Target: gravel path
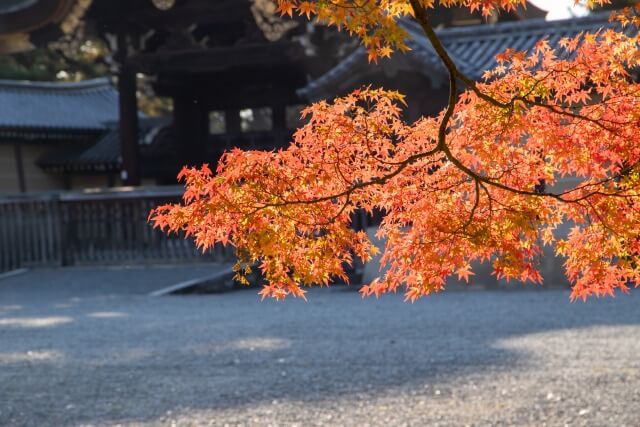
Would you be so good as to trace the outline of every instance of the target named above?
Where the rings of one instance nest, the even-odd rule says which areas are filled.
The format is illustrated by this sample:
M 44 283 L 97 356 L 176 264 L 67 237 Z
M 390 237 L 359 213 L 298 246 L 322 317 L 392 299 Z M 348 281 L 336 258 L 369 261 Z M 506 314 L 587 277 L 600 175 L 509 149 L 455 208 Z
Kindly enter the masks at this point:
M 0 281 L 0 425 L 21 426 L 203 425 L 454 426 L 464 425 L 593 426 L 640 426 L 640 293 L 584 303 L 569 303 L 567 291 L 454 291 L 431 297 L 414 304 L 403 303 L 400 296 L 361 300 L 358 294 L 342 287 L 310 291 L 309 301 L 260 302 L 254 290 L 207 296 L 176 296 L 153 298 L 145 296 L 151 291 L 207 272 L 205 266 L 185 268 L 40 270 Z

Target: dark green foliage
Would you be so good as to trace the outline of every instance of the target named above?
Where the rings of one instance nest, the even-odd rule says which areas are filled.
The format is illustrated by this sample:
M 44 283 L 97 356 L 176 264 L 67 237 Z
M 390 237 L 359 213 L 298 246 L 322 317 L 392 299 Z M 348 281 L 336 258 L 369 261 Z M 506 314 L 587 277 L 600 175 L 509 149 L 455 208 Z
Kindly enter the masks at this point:
M 73 35 L 66 37 L 61 40 L 46 46 L 40 46 L 30 51 L 10 55 L 0 56 L 0 79 L 10 79 L 48 81 L 76 81 L 108 75 L 108 67 L 105 60 L 109 53 L 108 48 L 100 39 L 93 35 L 87 33 L 82 28 Z

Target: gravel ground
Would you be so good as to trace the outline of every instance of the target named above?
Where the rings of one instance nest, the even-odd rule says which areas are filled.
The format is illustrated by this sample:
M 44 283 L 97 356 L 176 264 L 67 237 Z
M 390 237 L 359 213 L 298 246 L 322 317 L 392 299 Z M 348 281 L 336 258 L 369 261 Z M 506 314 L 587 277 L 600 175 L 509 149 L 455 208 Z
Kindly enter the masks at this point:
M 361 300 L 358 294 L 340 287 L 310 291 L 309 301 L 260 302 L 254 289 L 218 295 L 147 297 L 148 292 L 204 273 L 206 266 L 180 268 L 39 270 L 0 281 L 0 425 L 23 426 L 137 425 L 141 426 L 262 425 L 396 426 L 503 425 L 554 426 L 640 426 L 640 293 L 583 303 L 570 303 L 566 290 L 456 291 L 430 297 L 414 304 L 403 303 L 400 296 Z

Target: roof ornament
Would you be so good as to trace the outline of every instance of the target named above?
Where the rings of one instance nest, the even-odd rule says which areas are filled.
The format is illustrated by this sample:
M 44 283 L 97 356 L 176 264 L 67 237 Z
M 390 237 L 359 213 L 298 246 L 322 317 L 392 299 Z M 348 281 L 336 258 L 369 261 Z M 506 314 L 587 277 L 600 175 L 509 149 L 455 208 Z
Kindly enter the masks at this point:
M 289 19 L 284 19 L 279 16 L 276 3 L 272 0 L 252 0 L 251 11 L 257 25 L 263 33 L 267 40 L 274 42 L 279 40 L 290 30 L 297 27 L 298 23 Z
M 64 19 L 60 24 L 60 27 L 64 34 L 68 35 L 72 33 L 79 27 L 86 12 L 91 5 L 94 0 L 76 0 L 75 4 L 72 7 L 67 15 Z

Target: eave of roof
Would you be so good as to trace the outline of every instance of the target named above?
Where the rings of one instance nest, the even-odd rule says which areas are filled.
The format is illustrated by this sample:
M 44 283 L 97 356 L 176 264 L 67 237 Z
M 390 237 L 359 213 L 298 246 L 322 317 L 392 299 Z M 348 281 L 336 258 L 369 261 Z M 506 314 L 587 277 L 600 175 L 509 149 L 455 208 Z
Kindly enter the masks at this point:
M 468 77 L 475 80 L 480 80 L 484 72 L 496 66 L 495 56 L 508 48 L 524 51 L 531 50 L 540 39 L 546 38 L 553 47 L 563 38 L 574 36 L 582 32 L 595 31 L 600 28 L 614 26 L 609 21 L 609 13 L 598 13 L 582 18 L 558 21 L 546 21 L 542 19 L 534 19 L 523 21 L 498 23 L 493 25 L 479 25 L 440 29 L 437 33 L 448 52 L 460 70 Z M 353 80 L 353 76 L 360 70 L 375 72 L 375 65 L 369 64 L 365 50 L 362 46 L 348 56 L 342 62 L 322 76 L 310 82 L 297 93 L 311 102 L 333 94 L 335 88 L 345 81 Z M 408 43 L 411 50 L 404 55 L 416 64 L 416 71 L 440 82 L 446 75 L 446 70 L 421 28 L 415 21 L 403 20 L 401 24 L 411 37 Z M 381 61 L 394 61 L 394 57 Z
M 121 166 L 120 141 L 120 133 L 115 123 L 93 144 L 82 144 L 69 147 L 62 150 L 55 149 L 46 153 L 37 161 L 38 165 L 46 170 L 75 171 L 94 171 L 119 170 Z M 148 150 L 152 151 L 156 142 L 155 137 L 159 130 L 171 123 L 169 118 L 141 118 L 139 129 L 139 144 L 145 155 Z
M 0 14 L 5 13 L 13 13 L 17 11 L 23 10 L 27 8 L 32 6 L 37 3 L 37 0 L 5 0 L 4 4 L 0 5 Z
M 3 0 L 5 4 L 0 7 L 0 54 L 15 53 L 31 49 L 36 45 L 42 46 L 51 41 L 58 39 L 64 35 L 69 34 L 76 29 L 85 13 L 91 4 L 92 0 Z

